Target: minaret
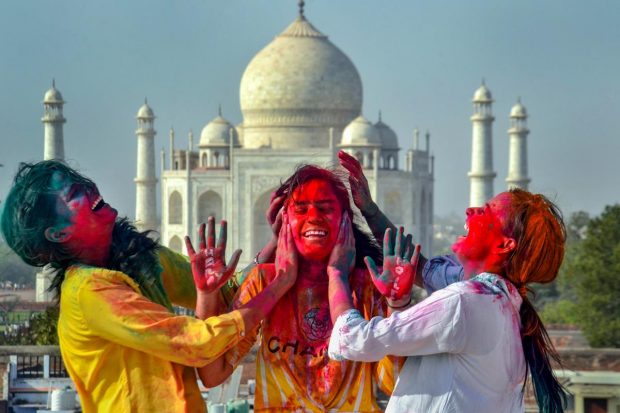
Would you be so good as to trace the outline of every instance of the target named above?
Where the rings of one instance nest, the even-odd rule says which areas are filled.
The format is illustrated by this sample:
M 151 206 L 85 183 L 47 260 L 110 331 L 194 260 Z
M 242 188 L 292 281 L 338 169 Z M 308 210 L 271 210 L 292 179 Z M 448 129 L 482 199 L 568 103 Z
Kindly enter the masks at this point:
M 471 169 L 468 174 L 470 181 L 470 201 L 469 205 L 473 207 L 481 206 L 494 196 L 493 183 L 496 174 L 493 170 L 492 151 L 492 124 L 494 120 L 492 113 L 492 95 L 485 85 L 483 80 L 481 87 L 475 92 L 473 100 L 474 112 L 471 118 L 472 124 L 472 146 Z
M 136 182 L 136 208 L 135 223 L 136 227 L 139 231 L 152 230 L 158 230 L 156 203 L 156 186 L 157 180 L 155 170 L 154 136 L 157 134 L 154 128 L 154 122 L 155 116 L 146 99 L 144 103 L 137 113 L 137 125 L 136 134 L 138 142 L 137 159 L 137 175 L 134 181 Z
M 64 159 L 64 149 L 63 124 L 67 121 L 63 116 L 63 106 L 65 102 L 62 97 L 61 93 L 55 88 L 55 82 L 53 79 L 52 84 L 52 88 L 45 93 L 43 102 L 44 108 L 44 114 L 41 120 L 44 125 L 44 160 L 55 159 Z
M 530 179 L 528 175 L 527 148 L 527 137 L 529 133 L 527 126 L 527 113 L 519 98 L 517 102 L 510 111 L 510 128 L 508 131 L 510 141 L 509 150 L 509 160 L 508 175 L 506 180 L 508 189 L 515 188 L 519 188 L 527 190 Z

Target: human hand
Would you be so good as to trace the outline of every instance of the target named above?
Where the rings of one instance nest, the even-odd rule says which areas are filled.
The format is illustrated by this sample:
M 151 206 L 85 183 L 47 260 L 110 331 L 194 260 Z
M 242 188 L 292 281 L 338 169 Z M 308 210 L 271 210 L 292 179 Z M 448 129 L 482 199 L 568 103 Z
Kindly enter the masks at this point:
M 282 217 L 284 209 L 284 202 L 286 198 L 286 195 L 277 196 L 275 190 L 271 196 L 270 203 L 269 207 L 267 211 L 266 216 L 268 222 L 271 227 L 273 233 L 276 238 L 280 232 L 282 225 Z
M 339 164 L 349 172 L 349 182 L 353 199 L 356 206 L 359 208 L 363 215 L 375 215 L 378 208 L 377 205 L 373 202 L 369 187 L 369 185 L 359 161 L 354 157 L 341 150 L 338 153 Z
M 205 243 L 205 223 L 201 224 L 198 231 L 199 237 L 199 248 L 198 252 L 195 251 L 189 237 L 185 237 L 186 246 L 190 260 L 195 283 L 198 293 L 210 294 L 218 291 L 232 276 L 239 260 L 241 253 L 239 249 L 234 252 L 228 265 L 226 265 L 225 258 L 225 254 L 227 235 L 227 223 L 224 219 L 221 222 L 219 240 L 216 246 L 214 216 L 208 217 L 208 236 Z
M 282 223 L 279 234 L 276 252 L 275 265 L 276 274 L 274 280 L 278 280 L 284 283 L 287 289 L 294 285 L 298 274 L 298 263 L 296 246 L 292 235 L 287 214 L 282 214 Z
M 355 256 L 356 252 L 355 247 L 355 239 L 353 234 L 351 221 L 348 214 L 344 213 L 341 222 L 338 237 L 335 245 L 330 255 L 327 266 L 327 272 L 329 277 L 336 276 L 348 276 L 355 264 Z
M 371 257 L 365 257 L 365 261 L 369 272 L 370 272 L 373 283 L 380 293 L 387 298 L 389 302 L 405 301 L 410 302 L 412 287 L 415 279 L 420 250 L 420 245 L 413 246 L 412 241 L 412 237 L 409 233 L 403 240 L 403 233 L 405 229 L 401 226 L 396 237 L 395 248 L 391 234 L 392 230 L 389 228 L 385 231 L 383 247 L 383 270 L 380 275 L 376 265 Z

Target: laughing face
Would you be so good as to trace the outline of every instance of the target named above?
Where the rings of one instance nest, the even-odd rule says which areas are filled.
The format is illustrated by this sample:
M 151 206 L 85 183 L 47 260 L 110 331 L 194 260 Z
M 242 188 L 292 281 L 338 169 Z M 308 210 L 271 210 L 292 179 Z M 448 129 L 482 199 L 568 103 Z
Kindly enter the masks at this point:
M 342 208 L 331 184 L 325 180 L 313 179 L 296 188 L 288 202 L 287 211 L 294 240 L 298 253 L 307 261 L 323 261 L 327 260 L 337 240 L 342 213 Z
M 70 178 L 56 171 L 52 178 L 52 188 L 57 191 L 56 211 L 57 221 L 51 233 L 57 242 L 66 242 L 69 249 L 77 254 L 90 250 L 109 250 L 112 232 L 117 215 L 117 211 L 105 202 L 101 196 L 96 186 L 74 181 Z
M 467 270 L 468 266 L 475 271 L 491 270 L 497 258 L 496 252 L 501 250 L 508 238 L 504 233 L 511 207 L 511 197 L 509 193 L 504 192 L 493 198 L 482 207 L 467 208 L 465 225 L 466 235 L 458 237 L 456 241 L 452 246 L 453 251 Z

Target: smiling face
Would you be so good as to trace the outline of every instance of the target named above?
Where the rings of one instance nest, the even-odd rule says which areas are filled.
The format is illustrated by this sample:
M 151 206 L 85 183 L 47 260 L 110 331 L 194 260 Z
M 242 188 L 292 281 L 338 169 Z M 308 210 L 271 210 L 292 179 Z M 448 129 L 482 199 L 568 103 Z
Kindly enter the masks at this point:
M 287 212 L 295 244 L 298 252 L 306 261 L 326 261 L 337 240 L 342 213 L 342 207 L 331 184 L 325 180 L 317 179 L 311 179 L 295 189 L 288 201 Z
M 86 262 L 104 255 L 107 256 L 111 244 L 112 232 L 117 214 L 116 210 L 104 202 L 96 186 L 75 181 L 59 172 L 55 172 L 51 180 L 51 188 L 56 191 L 57 198 L 56 203 L 56 224 L 46 232 L 46 236 L 52 241 L 66 244 L 70 251 L 87 263 L 102 264 L 101 262 Z
M 452 246 L 453 251 L 463 265 L 466 273 L 485 271 L 497 272 L 498 261 L 506 257 L 502 255 L 506 247 L 510 248 L 510 241 L 515 242 L 505 234 L 511 208 L 511 193 L 504 192 L 493 198 L 482 207 L 467 208 L 465 229 L 469 232 L 464 236 L 459 236 Z

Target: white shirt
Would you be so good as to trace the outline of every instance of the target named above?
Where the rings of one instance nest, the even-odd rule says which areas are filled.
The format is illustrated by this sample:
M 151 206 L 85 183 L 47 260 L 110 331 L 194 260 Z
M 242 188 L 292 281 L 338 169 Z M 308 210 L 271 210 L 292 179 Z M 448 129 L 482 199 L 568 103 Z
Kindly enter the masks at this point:
M 395 312 L 389 318 L 375 317 L 367 322 L 357 310 L 348 310 L 338 318 L 333 328 L 329 348 L 329 356 L 337 360 L 345 359 L 371 362 L 381 360 L 385 355 L 408 356 L 385 412 L 470 412 L 474 413 L 523 412 L 524 408 L 521 390 L 525 376 L 525 361 L 521 343 L 519 310 L 522 300 L 514 285 L 493 274 L 485 273 L 466 281 L 458 282 L 434 293 L 424 301 L 402 312 Z

